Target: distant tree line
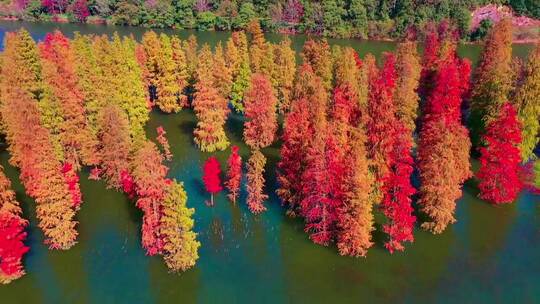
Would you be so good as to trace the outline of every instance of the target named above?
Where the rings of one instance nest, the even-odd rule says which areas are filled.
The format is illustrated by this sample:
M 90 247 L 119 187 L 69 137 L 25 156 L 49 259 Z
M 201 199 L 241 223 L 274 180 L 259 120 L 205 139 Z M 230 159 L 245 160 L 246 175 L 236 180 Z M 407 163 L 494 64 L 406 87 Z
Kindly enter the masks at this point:
M 63 16 L 74 22 L 86 22 L 89 18 L 119 25 L 140 25 L 148 27 L 194 29 L 205 31 L 210 30 L 243 30 L 251 19 L 260 19 L 264 31 L 312 33 L 333 37 L 388 38 L 397 38 L 423 28 L 427 22 L 438 22 L 447 18 L 458 26 L 462 39 L 471 34 L 475 37 L 480 33 L 468 33 L 472 9 L 487 4 L 508 4 L 519 14 L 540 18 L 540 2 L 533 0 L 365 0 L 320 0 L 316 1 L 300 0 L 114 0 L 11 0 L 11 4 L 2 6 L 6 15 L 14 15 L 26 20 L 47 20 Z

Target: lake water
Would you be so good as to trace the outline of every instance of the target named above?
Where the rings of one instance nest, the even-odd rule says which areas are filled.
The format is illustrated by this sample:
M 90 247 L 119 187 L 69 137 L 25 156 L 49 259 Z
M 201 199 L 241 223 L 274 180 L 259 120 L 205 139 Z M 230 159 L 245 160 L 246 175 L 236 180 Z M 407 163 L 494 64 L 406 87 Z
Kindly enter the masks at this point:
M 390 254 L 382 246 L 385 236 L 375 233 L 376 245 L 370 250 L 367 257 L 359 259 L 339 256 L 335 247 L 323 247 L 313 244 L 304 232 L 302 220 L 288 218 L 275 194 L 275 167 L 279 153 L 277 144 L 263 151 L 268 158 L 266 192 L 271 195 L 266 204 L 269 210 L 260 216 L 252 216 L 245 205 L 245 192 L 237 205 L 230 204 L 223 192 L 217 196 L 215 207 L 207 207 L 203 202 L 208 199 L 201 182 L 201 165 L 210 154 L 201 152 L 193 145 L 192 134 L 196 121 L 192 110 L 183 110 L 180 114 L 169 115 L 153 112 L 147 127 L 149 138 L 155 138 L 157 126 L 162 125 L 166 129 L 174 159 L 169 164 L 170 176 L 184 182 L 188 195 L 188 205 L 195 208 L 195 229 L 202 244 L 197 267 L 182 274 L 170 274 L 160 257 L 146 257 L 140 243 L 141 212 L 122 194 L 106 189 L 102 181 L 88 181 L 88 172 L 82 172 L 81 181 L 84 202 L 78 216 L 79 243 L 68 251 L 49 251 L 42 243 L 43 237 L 37 225 L 33 200 L 26 196 L 18 178 L 18 171 L 8 164 L 8 154 L 2 145 L 0 160 L 12 182 L 26 217 L 30 220 L 28 244 L 31 248 L 25 259 L 26 276 L 6 286 L 0 286 L 0 303 L 275 303 L 280 302 L 303 303 L 362 303 L 385 302 L 414 303 L 474 303 L 478 302 L 531 303 L 540 301 L 540 198 L 524 191 L 513 205 L 494 207 L 476 198 L 478 191 L 472 179 L 465 185 L 462 199 L 458 202 L 456 214 L 457 222 L 440 235 L 435 236 L 419 229 L 415 230 L 415 243 L 406 245 L 406 251 Z M 42 39 L 46 33 L 58 28 L 70 37 L 75 30 L 84 33 L 113 33 L 141 35 L 145 29 L 126 27 L 111 27 L 88 25 L 4 22 L 0 23 L 0 39 L 7 32 L 25 27 L 35 39 Z M 330 40 L 331 43 L 354 46 L 362 56 L 368 52 L 378 55 L 395 47 L 394 43 L 351 40 Z M 244 161 L 249 157 L 249 150 L 242 142 L 242 117 L 233 114 L 227 122 L 227 133 L 232 143 L 240 146 Z M 213 32 L 167 31 L 185 37 L 195 32 L 200 42 L 212 43 L 229 38 L 227 33 Z M 460 54 L 476 61 L 481 49 L 477 46 L 460 46 Z M 514 48 L 515 56 L 525 56 L 531 45 L 521 45 Z M 306 36 L 293 36 L 294 47 L 300 48 Z M 216 154 L 224 167 L 230 150 Z M 270 40 L 278 40 L 280 35 L 267 35 Z M 383 219 L 377 214 L 378 228 Z

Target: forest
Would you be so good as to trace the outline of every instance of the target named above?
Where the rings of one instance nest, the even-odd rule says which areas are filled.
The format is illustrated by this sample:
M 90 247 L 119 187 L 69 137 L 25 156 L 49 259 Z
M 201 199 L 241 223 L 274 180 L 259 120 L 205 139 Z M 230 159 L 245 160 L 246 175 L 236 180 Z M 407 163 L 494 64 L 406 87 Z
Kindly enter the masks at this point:
M 439 0 L 435 1 L 419 0 L 327 0 L 320 1 L 290 0 L 130 0 L 4 0 L 0 7 L 0 15 L 34 21 L 60 20 L 73 22 L 106 23 L 120 25 L 140 25 L 150 27 L 207 30 L 244 30 L 252 18 L 259 18 L 264 31 L 319 34 L 334 37 L 355 37 L 375 39 L 398 38 L 424 29 L 425 23 L 449 19 L 458 26 L 460 37 L 464 39 L 477 39 L 478 31 L 470 29 L 471 11 L 487 4 L 508 5 L 519 15 L 540 19 L 540 2 L 533 0 Z
M 275 44 L 266 41 L 259 22 L 252 20 L 245 31 L 234 31 L 230 39 L 212 49 L 208 44 L 199 45 L 194 35 L 185 40 L 148 30 L 139 43 L 133 37 L 82 35 L 69 39 L 57 30 L 36 43 L 25 29 L 7 34 L 0 58 L 0 125 L 10 156 L 9 163 L 17 168 L 27 194 L 34 200 L 38 223 L 50 250 L 68 250 L 77 243 L 77 212 L 85 207 L 78 178 L 82 170 L 89 169 L 91 179 L 103 179 L 109 188 L 123 192 L 142 212 L 141 243 L 148 256 L 160 255 L 171 272 L 182 272 L 196 265 L 200 244 L 194 231 L 193 208 L 187 207 L 187 195 L 182 182 L 168 177 L 172 155 L 165 128 L 157 127 L 157 138 L 149 138 L 144 131 L 151 110 L 171 114 L 193 110 L 197 120 L 193 133 L 193 144 L 207 154 L 231 149 L 225 170 L 214 155 L 207 158 L 201 170 L 211 209 L 215 194 L 225 191 L 232 204 L 245 204 L 255 216 L 266 211 L 268 195 L 264 172 L 268 169 L 264 148 L 279 143 L 280 157 L 277 167 L 278 195 L 288 216 L 302 218 L 311 241 L 324 246 L 335 246 L 340 255 L 365 257 L 374 243 L 374 214 L 383 214 L 384 247 L 391 253 L 405 250 L 406 243 L 413 243 L 415 226 L 438 235 L 456 221 L 455 210 L 464 182 L 474 177 L 478 182 L 479 198 L 494 205 L 512 203 L 524 188 L 540 193 L 540 161 L 537 154 L 540 126 L 540 44 L 522 61 L 512 57 L 511 21 L 504 20 L 496 24 L 488 34 L 478 66 L 473 69 L 469 61 L 456 55 L 460 30 L 445 21 L 428 29 L 421 53 L 417 42 L 404 41 L 378 62 L 371 53 L 361 58 L 351 47 L 330 46 L 325 39 L 310 39 L 304 44 L 299 63 L 288 37 Z M 28 225 L 8 178 L 0 171 L 0 282 L 8 283 L 24 275 L 23 257 L 30 249 L 25 244 Z M 237 146 L 231 146 L 224 125 L 233 111 L 244 118 L 243 139 L 252 152 L 247 160 L 242 159 Z M 471 157 L 479 160 L 479 169 L 472 172 Z M 239 194 L 244 184 L 248 195 L 243 202 Z

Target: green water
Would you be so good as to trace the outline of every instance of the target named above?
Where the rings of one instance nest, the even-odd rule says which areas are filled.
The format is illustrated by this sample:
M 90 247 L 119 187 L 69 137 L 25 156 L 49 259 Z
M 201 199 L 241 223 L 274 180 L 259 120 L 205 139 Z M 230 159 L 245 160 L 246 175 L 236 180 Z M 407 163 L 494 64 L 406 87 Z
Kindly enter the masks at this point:
M 367 303 L 380 302 L 419 303 L 423 302 L 454 303 L 496 302 L 503 303 L 531 303 L 540 301 L 540 212 L 539 197 L 524 191 L 513 205 L 494 207 L 476 198 L 477 192 L 474 181 L 467 182 L 456 212 L 458 222 L 438 236 L 416 229 L 414 244 L 407 245 L 406 252 L 390 255 L 382 246 L 385 236 L 375 233 L 376 244 L 365 258 L 358 259 L 339 256 L 334 247 L 322 247 L 309 242 L 301 220 L 287 218 L 275 194 L 275 165 L 278 160 L 278 145 L 263 150 L 268 159 L 266 175 L 269 199 L 266 203 L 269 211 L 259 216 L 251 215 L 244 204 L 245 192 L 237 205 L 230 204 L 223 193 L 217 196 L 215 208 L 207 207 L 203 202 L 208 199 L 201 182 L 201 165 L 210 154 L 199 152 L 193 143 L 191 135 L 196 122 L 192 111 L 184 110 L 175 116 L 153 113 L 147 127 L 149 138 L 155 138 L 155 128 L 161 124 L 166 129 L 174 158 L 169 164 L 171 177 L 183 181 L 189 197 L 188 204 L 197 209 L 194 216 L 201 243 L 200 258 L 195 268 L 179 275 L 168 273 L 161 257 L 147 257 L 140 245 L 141 212 L 120 193 L 106 189 L 103 182 L 88 181 L 88 172 L 83 172 L 81 180 L 84 202 L 78 216 L 79 243 L 68 252 L 50 251 L 42 244 L 43 237 L 37 226 L 33 201 L 26 196 L 18 178 L 18 171 L 8 164 L 8 153 L 1 146 L 0 162 L 11 179 L 26 218 L 30 219 L 28 245 L 32 248 L 25 260 L 27 275 L 7 286 L 0 286 L 0 303 L 266 303 L 288 302 L 297 303 Z M 0 39 L 4 33 L 25 26 L 37 40 L 43 38 L 44 34 L 57 28 L 71 36 L 74 30 L 84 33 L 109 33 L 115 31 L 140 37 L 144 29 L 87 25 L 65 25 L 0 22 Z M 376 54 L 395 48 L 393 43 L 350 40 L 331 40 L 331 43 L 354 46 L 362 55 L 368 52 Z M 242 142 L 242 118 L 232 114 L 227 124 L 227 133 L 232 143 L 240 146 L 242 157 L 247 160 L 250 152 Z M 211 43 L 228 38 L 228 33 L 197 33 L 199 41 Z M 480 51 L 479 46 L 462 46 L 459 53 L 476 61 Z M 515 56 L 524 56 L 531 46 L 521 45 L 514 48 Z M 216 153 L 224 168 L 229 151 Z M 293 40 L 295 47 L 301 46 L 306 37 L 296 35 Z M 279 35 L 268 35 L 268 39 L 279 40 Z M 176 32 L 185 39 L 190 32 Z

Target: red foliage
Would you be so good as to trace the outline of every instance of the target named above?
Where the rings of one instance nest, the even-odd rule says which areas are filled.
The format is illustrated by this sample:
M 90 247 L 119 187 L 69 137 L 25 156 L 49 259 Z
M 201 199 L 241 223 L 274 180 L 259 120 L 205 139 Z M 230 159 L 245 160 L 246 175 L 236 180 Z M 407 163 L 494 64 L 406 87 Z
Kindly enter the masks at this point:
M 102 169 L 98 168 L 100 167 L 95 167 L 90 170 L 90 173 L 88 178 L 91 180 L 100 180 L 101 178 L 100 176 L 102 172 Z
M 294 100 L 290 111 L 285 118 L 282 139 L 283 142 L 280 153 L 281 158 L 278 164 L 278 176 L 279 188 L 276 192 L 284 204 L 288 205 L 290 212 L 294 215 L 298 210 L 298 205 L 301 200 L 302 188 L 300 176 L 301 177 L 306 166 L 304 156 L 307 150 L 312 133 L 309 122 L 309 109 L 307 99 Z
M 302 189 L 301 214 L 305 217 L 306 225 L 305 230 L 310 234 L 310 238 L 317 244 L 327 245 L 335 236 L 336 232 L 337 210 L 340 201 L 333 196 L 334 187 L 329 178 L 334 173 L 329 173 L 329 169 L 339 173 L 339 159 L 334 158 L 333 152 L 339 148 L 339 144 L 334 141 L 333 134 L 329 131 L 327 119 L 327 100 L 321 77 L 315 76 L 308 66 L 303 72 L 303 91 L 309 99 L 310 103 L 309 109 L 311 113 L 310 118 L 310 123 L 314 136 L 310 141 L 305 156 L 306 166 L 301 178 L 302 182 Z
M 68 0 L 42 0 L 41 5 L 46 9 L 48 13 L 53 14 L 60 14 L 65 12 L 69 2 Z
M 137 191 L 136 190 L 136 185 L 133 178 L 129 173 L 127 170 L 122 170 L 120 173 L 120 179 L 122 190 L 127 195 L 129 199 L 134 199 Z
M 393 148 L 390 154 L 391 162 L 390 170 L 383 180 L 383 184 L 382 188 L 384 195 L 381 208 L 389 222 L 383 226 L 383 230 L 389 235 L 389 241 L 385 243 L 385 247 L 392 253 L 396 250 L 404 250 L 402 243 L 406 241 L 412 242 L 414 240 L 413 233 L 416 218 L 413 214 L 412 200 L 411 197 L 416 191 L 411 184 L 410 178 L 413 171 L 413 159 L 411 155 L 412 144 L 412 138 L 411 131 L 400 121 L 395 124 L 393 139 L 394 137 L 394 143 Z
M 90 15 L 90 10 L 89 12 L 87 0 L 75 0 L 70 6 L 68 10 L 72 13 L 75 19 L 79 22 L 84 23 Z
M 22 256 L 30 249 L 23 244 L 28 234 L 24 231 L 29 222 L 22 218 L 22 212 L 15 197 L 15 193 L 11 188 L 11 184 L 0 168 L 0 283 L 7 283 L 24 275 L 24 271 L 22 263 Z
M 98 164 L 96 149 L 96 143 L 88 128 L 85 114 L 84 101 L 85 100 L 83 92 L 79 89 L 78 77 L 75 71 L 75 56 L 70 44 L 70 40 L 59 31 L 46 34 L 44 41 L 39 44 L 40 53 L 43 64 L 43 73 L 44 83 L 51 88 L 53 101 L 49 101 L 49 107 L 46 111 L 57 111 L 61 117 L 51 118 L 44 125 L 58 125 L 53 127 L 52 136 L 59 136 L 64 152 L 65 160 L 71 163 L 77 169 L 79 169 L 81 160 L 83 164 L 90 165 Z M 56 119 L 62 122 L 52 122 Z
M 173 156 L 170 150 L 170 146 L 168 140 L 165 135 L 166 135 L 166 133 L 165 129 L 161 126 L 160 126 L 156 128 L 158 135 L 156 139 L 161 146 L 163 150 L 165 159 L 168 161 L 171 161 Z
M 82 201 L 82 196 L 79 185 L 79 177 L 74 167 L 71 163 L 65 162 L 62 167 L 61 170 L 67 185 L 72 198 L 73 205 L 76 209 L 80 208 L 80 205 Z
M 488 124 L 483 140 L 488 146 L 480 148 L 481 155 L 480 160 L 481 166 L 477 176 L 480 181 L 479 186 L 480 192 L 479 197 L 495 204 L 509 203 L 515 200 L 521 190 L 523 185 L 519 178 L 520 168 L 520 154 L 519 145 L 521 141 L 521 124 L 518 120 L 515 108 L 507 102 L 503 107 L 497 119 Z
M 283 11 L 283 21 L 293 24 L 296 24 L 300 22 L 304 14 L 304 8 L 300 0 L 288 0 Z
M 228 194 L 229 199 L 235 202 L 239 194 L 241 182 L 242 174 L 242 160 L 239 154 L 239 150 L 238 146 L 233 146 L 231 155 L 229 156 L 228 163 L 227 180 L 225 183 L 225 185 L 229 191 L 229 196 Z
M 303 182 L 303 198 L 300 205 L 301 206 L 302 214 L 305 217 L 306 225 L 305 231 L 310 233 L 310 239 L 317 244 L 328 245 L 336 233 L 336 229 L 337 213 L 336 208 L 339 202 L 331 196 L 332 185 L 330 182 L 329 168 L 327 162 L 327 158 L 332 160 L 331 149 L 326 153 L 325 148 L 325 144 L 312 146 L 308 150 L 308 162 L 306 169 L 301 178 Z M 317 131 L 317 137 L 325 141 L 325 129 Z M 329 139 L 332 148 L 336 148 L 333 144 L 331 139 Z M 337 166 L 333 170 L 339 170 Z
M 30 248 L 24 245 L 27 234 L 24 230 L 28 224 L 27 221 L 18 216 L 2 210 L 0 213 L 0 282 L 4 280 L 11 281 L 11 278 L 17 278 L 24 274 L 22 263 L 22 257 Z
M 223 189 L 221 185 L 221 180 L 220 178 L 221 170 L 219 162 L 216 157 L 212 157 L 208 158 L 204 165 L 203 170 L 203 176 L 202 178 L 207 192 L 211 193 L 211 203 L 213 206 L 213 194 L 220 192 Z
M 397 75 L 395 69 L 395 58 L 393 54 L 387 53 L 385 56 L 385 61 L 384 66 L 380 72 L 375 75 L 376 71 L 372 71 L 369 76 L 369 101 L 368 105 L 369 119 L 367 127 L 367 132 L 369 145 L 368 152 L 374 164 L 376 179 L 380 181 L 388 172 L 391 160 L 390 156 L 394 143 L 392 127 L 396 124 L 395 107 L 393 101 L 393 92 Z
M 131 173 L 133 179 L 123 170 L 122 184 L 128 192 L 135 188 L 136 192 L 138 198 L 136 204 L 143 212 L 142 239 L 142 244 L 148 255 L 160 254 L 163 249 L 163 239 L 160 231 L 161 227 L 160 225 L 163 211 L 163 201 L 166 195 L 166 189 L 170 182 L 166 177 L 168 172 L 168 168 L 162 164 L 163 158 L 159 151 L 153 142 L 147 141 L 135 154 L 133 161 L 134 167 Z M 134 181 L 136 186 L 132 185 Z
M 467 130 L 461 123 L 461 105 L 463 96 L 467 93 L 470 74 L 470 63 L 465 60 L 458 60 L 454 50 L 448 52 L 440 61 L 434 77 L 434 84 L 423 110 L 424 114 L 419 138 L 418 157 L 418 166 L 421 183 L 419 205 L 422 211 L 430 217 L 429 221 L 422 224 L 422 227 L 436 233 L 441 233 L 451 223 L 455 222 L 454 213 L 456 200 L 461 196 L 461 184 L 471 176 L 469 157 L 469 153 L 471 145 Z
M 274 95 L 272 85 L 268 77 L 262 74 L 257 73 L 252 75 L 250 86 L 245 95 L 244 101 L 245 105 L 245 116 L 247 120 L 244 126 L 244 138 L 247 145 L 254 149 L 263 148 L 269 146 L 275 139 L 277 128 L 277 115 L 276 113 L 277 99 Z

